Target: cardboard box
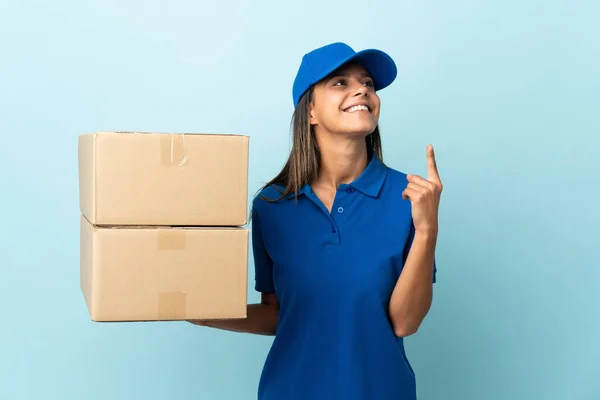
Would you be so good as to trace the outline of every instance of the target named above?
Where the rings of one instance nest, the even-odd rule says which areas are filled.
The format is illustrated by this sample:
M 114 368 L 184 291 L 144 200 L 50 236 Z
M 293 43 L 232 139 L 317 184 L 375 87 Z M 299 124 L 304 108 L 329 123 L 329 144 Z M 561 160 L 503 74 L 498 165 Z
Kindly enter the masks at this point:
M 78 147 L 79 179 L 79 199 L 81 211 L 89 221 L 96 225 L 175 225 L 198 226 L 241 226 L 247 224 L 248 200 L 248 172 L 249 138 L 243 135 L 223 134 L 198 134 L 119 132 L 97 132 L 79 136 Z
M 82 214 L 81 219 L 81 238 L 80 267 L 81 287 L 92 321 L 146 321 L 200 319 L 246 318 L 247 308 L 248 256 L 248 230 L 244 228 L 228 227 L 211 228 L 205 227 L 94 227 Z

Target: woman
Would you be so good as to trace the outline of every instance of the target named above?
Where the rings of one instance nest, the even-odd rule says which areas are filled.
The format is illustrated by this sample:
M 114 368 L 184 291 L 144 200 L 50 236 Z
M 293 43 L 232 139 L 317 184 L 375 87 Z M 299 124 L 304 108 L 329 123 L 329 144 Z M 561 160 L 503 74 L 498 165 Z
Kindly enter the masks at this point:
M 343 399 L 396 400 L 416 398 L 415 376 L 404 351 L 403 338 L 415 332 L 430 308 L 436 269 L 434 254 L 438 229 L 438 206 L 442 188 L 431 146 L 427 147 L 428 179 L 394 170 L 384 165 L 378 123 L 381 105 L 377 92 L 394 82 L 397 72 L 394 61 L 379 49 L 356 52 L 343 43 L 333 43 L 310 52 L 304 56 L 293 87 L 294 112 L 293 125 L 294 142 L 289 159 L 280 174 L 262 188 L 253 201 L 252 232 L 256 290 L 262 293 L 262 303 L 249 305 L 246 320 L 194 322 L 199 324 L 229 330 L 276 336 L 261 375 L 258 398 L 266 400 L 325 400 Z

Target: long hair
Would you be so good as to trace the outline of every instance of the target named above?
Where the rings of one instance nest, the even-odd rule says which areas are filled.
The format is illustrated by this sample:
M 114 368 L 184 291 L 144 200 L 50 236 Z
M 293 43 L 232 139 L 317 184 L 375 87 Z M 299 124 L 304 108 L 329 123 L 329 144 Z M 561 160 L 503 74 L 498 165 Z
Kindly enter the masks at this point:
M 295 194 L 307 184 L 312 182 L 317 178 L 321 163 L 321 155 L 317 143 L 313 127 L 310 123 L 310 106 L 313 96 L 314 84 L 300 99 L 294 111 L 292 118 L 293 143 L 289 157 L 282 170 L 271 180 L 262 187 L 259 192 L 272 185 L 281 195 L 278 199 L 270 199 L 261 195 L 261 199 L 271 202 L 277 201 L 290 194 Z M 376 157 L 383 163 L 381 138 L 378 125 L 373 132 L 366 137 L 367 152 L 371 156 Z M 282 191 L 278 186 L 284 187 Z

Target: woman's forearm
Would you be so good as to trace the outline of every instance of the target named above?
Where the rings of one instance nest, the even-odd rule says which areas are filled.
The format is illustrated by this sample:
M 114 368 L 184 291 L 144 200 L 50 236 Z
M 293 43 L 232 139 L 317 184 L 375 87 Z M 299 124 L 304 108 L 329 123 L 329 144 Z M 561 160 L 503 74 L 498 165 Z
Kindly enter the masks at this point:
M 416 332 L 429 310 L 432 302 L 432 290 L 434 254 L 436 244 L 437 232 L 423 234 L 416 232 L 411 249 L 400 277 L 397 282 L 390 299 L 389 310 L 392 323 L 396 335 L 402 337 L 410 335 Z
M 278 308 L 272 305 L 260 304 L 249 304 L 247 307 L 247 317 L 243 319 L 206 320 L 189 320 L 187 321 L 196 325 L 204 326 L 231 331 L 238 332 L 255 334 L 273 336 L 275 333 L 278 315 Z

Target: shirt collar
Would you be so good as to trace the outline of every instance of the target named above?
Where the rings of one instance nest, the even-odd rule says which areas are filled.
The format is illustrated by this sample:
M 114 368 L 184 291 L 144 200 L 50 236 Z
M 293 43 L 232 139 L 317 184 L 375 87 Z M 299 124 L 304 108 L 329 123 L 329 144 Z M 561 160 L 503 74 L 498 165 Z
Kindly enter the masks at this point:
M 387 175 L 387 168 L 377 157 L 373 156 L 364 171 L 352 182 L 347 185 L 371 197 L 377 197 L 383 185 Z M 298 196 L 313 193 L 310 184 L 305 184 L 298 192 Z M 296 194 L 290 193 L 286 198 L 294 198 Z
M 377 197 L 384 183 L 387 173 L 387 167 L 375 156 L 373 156 L 365 169 L 357 179 L 349 184 L 350 186 L 367 195 L 373 197 Z

